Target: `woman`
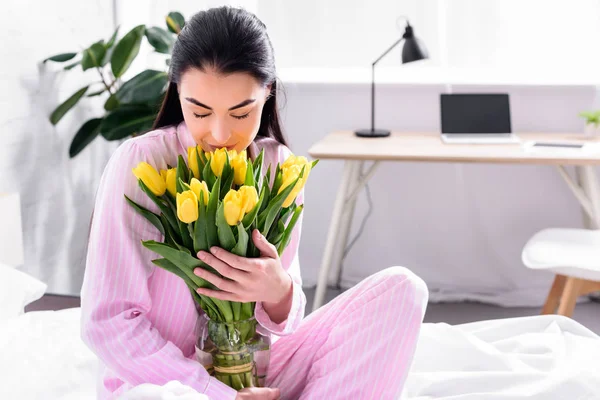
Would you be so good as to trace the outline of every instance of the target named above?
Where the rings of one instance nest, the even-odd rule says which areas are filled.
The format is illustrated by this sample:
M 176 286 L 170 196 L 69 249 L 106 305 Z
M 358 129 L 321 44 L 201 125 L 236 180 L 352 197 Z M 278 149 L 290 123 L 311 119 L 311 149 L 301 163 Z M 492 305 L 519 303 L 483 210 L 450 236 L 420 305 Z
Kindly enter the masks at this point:
M 255 316 L 261 328 L 272 334 L 271 359 L 266 380 L 269 388 L 250 388 L 237 392 L 209 375 L 194 358 L 196 340 L 205 323 L 183 280 L 150 263 L 157 255 L 142 247 L 140 240 L 163 240 L 159 232 L 125 202 L 123 195 L 151 210 L 158 211 L 138 186 L 131 169 L 144 160 L 158 170 L 176 164 L 177 154 L 187 155 L 187 148 L 198 144 L 207 152 L 223 147 L 239 151 L 246 149 L 253 158 L 264 148 L 266 165 L 281 162 L 291 154 L 281 131 L 277 106 L 275 66 L 272 47 L 263 23 L 252 14 L 240 9 L 223 7 L 197 13 L 183 28 L 173 48 L 168 91 L 152 131 L 124 142 L 109 160 L 99 186 L 91 229 L 86 269 L 82 291 L 82 338 L 103 363 L 98 386 L 99 398 L 114 398 L 141 383 L 163 384 L 176 379 L 213 399 L 394 399 L 399 396 L 409 370 L 428 297 L 426 286 L 418 277 L 402 267 L 389 268 L 366 279 L 304 319 L 306 298 L 303 292 L 298 257 L 301 222 L 297 223 L 291 242 L 280 258 L 271 244 L 255 232 L 252 238 L 262 255 L 250 269 L 248 259 L 236 257 L 220 248 L 197 256 L 232 281 L 225 281 L 201 269 L 193 272 L 217 286 L 221 291 L 203 291 L 199 293 L 222 299 L 256 303 Z M 301 192 L 296 202 L 303 203 Z

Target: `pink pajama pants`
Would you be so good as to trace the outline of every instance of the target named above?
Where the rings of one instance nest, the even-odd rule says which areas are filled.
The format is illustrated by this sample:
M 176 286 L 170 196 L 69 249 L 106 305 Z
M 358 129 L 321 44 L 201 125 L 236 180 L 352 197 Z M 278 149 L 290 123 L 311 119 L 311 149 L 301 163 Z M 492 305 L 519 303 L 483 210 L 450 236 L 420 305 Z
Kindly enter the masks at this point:
M 372 399 L 383 400 L 400 398 L 412 361 L 428 299 L 428 292 L 424 281 L 404 267 L 392 267 L 372 275 L 312 313 L 303 320 L 299 328 L 293 334 L 282 337 L 273 344 L 266 382 L 267 386 L 280 388 L 282 400 L 299 399 L 303 400 L 334 399 L 355 400 Z

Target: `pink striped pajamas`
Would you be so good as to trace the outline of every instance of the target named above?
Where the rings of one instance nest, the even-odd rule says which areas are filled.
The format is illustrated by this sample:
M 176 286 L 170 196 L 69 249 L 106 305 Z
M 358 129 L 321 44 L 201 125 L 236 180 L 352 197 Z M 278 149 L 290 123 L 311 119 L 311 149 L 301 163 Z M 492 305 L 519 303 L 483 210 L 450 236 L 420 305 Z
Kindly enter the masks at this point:
M 156 213 L 157 208 L 139 188 L 132 170 L 140 161 L 146 161 L 159 170 L 176 165 L 177 155 L 187 155 L 187 148 L 196 144 L 184 124 L 159 130 L 128 140 L 117 149 L 107 164 L 98 189 L 91 228 L 81 300 L 82 316 L 81 337 L 102 362 L 97 385 L 99 399 L 115 398 L 133 387 L 143 383 L 162 385 L 175 379 L 216 400 L 235 399 L 236 392 L 209 375 L 195 359 L 195 344 L 204 327 L 197 308 L 183 280 L 151 263 L 158 255 L 141 246 L 140 240 L 162 240 L 162 235 L 126 203 L 123 194 Z M 428 297 L 426 287 L 422 280 L 402 267 L 389 268 L 364 280 L 304 319 L 306 300 L 302 287 L 298 254 L 301 226 L 300 220 L 282 257 L 282 265 L 293 279 L 293 300 L 288 319 L 275 325 L 258 301 L 255 314 L 260 329 L 271 334 L 273 342 L 267 380 L 268 386 L 281 388 L 282 399 L 395 399 L 399 397 L 411 363 Z M 281 162 L 290 154 L 289 150 L 272 139 L 259 139 L 250 146 L 249 153 L 255 155 L 264 147 L 266 165 Z M 304 201 L 302 193 L 296 201 Z

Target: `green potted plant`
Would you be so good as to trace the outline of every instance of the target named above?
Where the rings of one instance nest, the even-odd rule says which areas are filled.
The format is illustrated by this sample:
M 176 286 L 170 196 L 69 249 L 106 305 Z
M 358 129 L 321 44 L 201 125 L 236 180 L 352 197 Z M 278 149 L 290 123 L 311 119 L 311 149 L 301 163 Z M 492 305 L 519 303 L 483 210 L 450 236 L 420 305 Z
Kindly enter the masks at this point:
M 586 137 L 600 136 L 599 128 L 600 124 L 600 110 L 593 110 L 589 111 L 584 111 L 579 113 L 579 116 L 584 118 L 585 120 L 584 133 Z
M 83 97 L 105 96 L 103 115 L 84 122 L 75 135 L 70 145 L 69 154 L 72 159 L 99 135 L 108 140 L 119 140 L 130 136 L 134 136 L 151 128 L 167 87 L 168 75 L 166 71 L 148 69 L 138 74 L 127 81 L 122 83 L 122 77 L 138 54 L 144 36 L 156 52 L 170 55 L 177 35 L 185 25 L 185 19 L 180 12 L 170 12 L 166 18 L 166 29 L 141 25 L 135 27 L 118 40 L 118 26 L 108 41 L 100 40 L 80 52 L 63 53 L 44 59 L 43 63 L 50 61 L 63 63 L 73 61 L 63 69 L 70 70 L 76 67 L 81 67 L 83 71 L 94 68 L 98 72 L 100 79 L 89 84 L 78 90 L 55 109 L 49 117 L 51 124 L 56 125 L 66 113 L 78 104 Z M 165 60 L 167 67 L 170 59 Z

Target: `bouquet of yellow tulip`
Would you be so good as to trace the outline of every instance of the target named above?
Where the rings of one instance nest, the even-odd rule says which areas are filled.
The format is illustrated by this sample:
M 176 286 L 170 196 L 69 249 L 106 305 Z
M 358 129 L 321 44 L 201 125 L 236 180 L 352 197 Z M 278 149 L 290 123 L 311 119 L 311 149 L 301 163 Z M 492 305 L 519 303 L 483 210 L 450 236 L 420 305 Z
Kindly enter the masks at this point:
M 245 150 L 239 153 L 234 150 L 219 149 L 209 153 L 197 146 L 188 148 L 187 161 L 179 154 L 177 166 L 158 172 L 147 163 L 141 162 L 133 171 L 141 188 L 158 207 L 160 215 L 141 206 L 125 196 L 130 205 L 156 227 L 164 237 L 164 242 L 142 241 L 142 245 L 164 257 L 151 261 L 156 265 L 182 278 L 188 286 L 193 297 L 209 318 L 209 335 L 214 345 L 210 352 L 213 364 L 206 368 L 221 381 L 238 390 L 259 384 L 253 357 L 258 338 L 254 316 L 255 303 L 243 303 L 221 300 L 198 294 L 196 288 L 218 289 L 210 283 L 194 274 L 194 269 L 199 267 L 221 276 L 216 270 L 194 256 L 200 251 L 207 251 L 215 245 L 242 257 L 259 257 L 259 252 L 248 235 L 256 228 L 275 246 L 280 256 L 288 244 L 295 225 L 304 207 L 295 204 L 296 197 L 305 184 L 311 170 L 319 160 L 309 163 L 305 157 L 290 156 L 282 165 L 277 164 L 271 180 L 271 165 L 263 175 L 263 150 L 254 161 L 248 159 Z

